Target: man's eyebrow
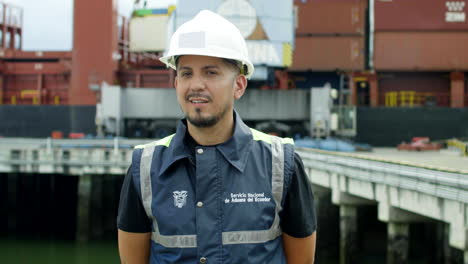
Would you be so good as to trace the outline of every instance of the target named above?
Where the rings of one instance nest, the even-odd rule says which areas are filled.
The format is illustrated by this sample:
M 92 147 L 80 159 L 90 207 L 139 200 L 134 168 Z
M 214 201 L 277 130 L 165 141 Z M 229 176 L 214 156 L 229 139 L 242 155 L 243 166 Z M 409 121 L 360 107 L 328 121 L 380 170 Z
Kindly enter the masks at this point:
M 218 69 L 221 68 L 217 65 L 206 65 L 208 66 L 204 66 L 203 69 L 210 69 L 214 68 Z
M 181 66 L 181 68 L 180 66 L 178 70 L 191 70 L 192 68 L 188 66 Z
M 202 67 L 203 70 L 213 69 L 217 69 L 221 68 L 217 65 L 207 65 Z M 189 66 L 179 66 L 181 67 L 177 70 L 191 70 L 193 69 Z

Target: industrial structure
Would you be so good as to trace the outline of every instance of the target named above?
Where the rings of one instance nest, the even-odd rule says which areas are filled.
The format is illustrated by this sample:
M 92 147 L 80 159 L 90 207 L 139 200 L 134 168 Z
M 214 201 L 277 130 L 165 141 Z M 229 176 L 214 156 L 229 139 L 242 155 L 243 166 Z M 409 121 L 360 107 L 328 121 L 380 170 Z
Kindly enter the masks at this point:
M 176 5 L 161 9 L 136 8 L 131 18 L 118 16 L 114 0 L 96 2 L 88 0 L 74 2 L 74 19 L 73 50 L 69 52 L 25 52 L 21 50 L 22 36 L 22 12 L 20 7 L 3 4 L 1 63 L 0 116 L 9 120 L 0 127 L 0 135 L 7 136 L 15 135 L 41 137 L 49 136 L 56 129 L 66 135 L 71 132 L 93 134 L 107 122 L 96 106 L 103 102 L 102 83 L 123 89 L 128 94 L 171 96 L 154 90 L 161 89 L 171 92 L 175 73 L 157 60 L 164 52 L 170 36 L 175 28 L 202 9 L 210 9 L 223 15 L 237 25 L 246 38 L 252 59 L 256 67 L 256 74 L 248 84 L 255 98 L 249 99 L 249 92 L 244 101 L 258 101 L 258 107 L 249 112 L 268 113 L 267 105 L 285 110 L 281 115 L 292 122 L 274 118 L 276 113 L 244 117 L 253 125 L 302 136 L 309 135 L 312 128 L 308 99 L 303 105 L 294 107 L 297 103 L 277 90 L 293 93 L 305 93 L 307 98 L 312 87 L 323 87 L 327 82 L 340 93 L 335 105 L 358 107 L 353 112 L 357 116 L 356 139 L 379 145 L 392 145 L 408 139 L 408 135 L 420 133 L 417 129 L 408 132 L 387 124 L 387 128 L 399 130 L 385 136 L 391 139 L 376 139 L 375 134 L 379 132 L 371 129 L 373 119 L 399 120 L 401 127 L 419 122 L 419 126 L 431 126 L 425 115 L 427 109 L 462 124 L 467 115 L 465 107 L 468 103 L 468 82 L 466 76 L 468 69 L 468 54 L 465 50 L 468 40 L 465 0 L 455 1 L 437 0 L 434 5 L 427 5 L 424 1 L 336 0 L 281 1 L 281 5 L 271 5 L 264 1 L 227 0 L 212 1 L 205 7 L 186 0 L 177 0 Z M 135 137 L 153 137 L 169 131 L 174 122 L 148 116 L 146 109 L 141 109 L 138 115 L 123 116 L 119 130 L 108 129 L 107 133 Z M 428 136 L 435 138 L 463 137 L 468 127 L 449 132 L 434 128 Z M 166 99 L 157 109 L 173 109 Z M 305 113 L 295 113 L 289 109 L 307 109 Z M 28 120 L 19 127 L 16 123 L 17 119 Z M 50 124 L 53 118 L 63 125 Z M 146 91 L 132 91 L 143 87 Z M 31 118 L 42 122 L 29 122 Z M 172 111 L 171 116 L 180 117 Z M 401 119 L 402 114 L 410 120 Z

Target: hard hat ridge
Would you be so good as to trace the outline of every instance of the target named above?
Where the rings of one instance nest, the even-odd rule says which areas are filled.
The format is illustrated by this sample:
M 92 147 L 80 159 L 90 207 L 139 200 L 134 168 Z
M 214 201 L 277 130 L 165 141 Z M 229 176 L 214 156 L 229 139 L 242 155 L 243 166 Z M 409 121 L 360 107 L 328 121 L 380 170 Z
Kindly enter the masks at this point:
M 196 55 L 217 57 L 235 60 L 241 62 L 241 69 L 247 68 L 245 74 L 247 78 L 251 77 L 254 70 L 254 65 L 249 61 L 246 42 L 238 28 L 233 24 L 223 17 L 209 10 L 202 10 L 194 18 L 181 25 L 176 31 L 171 38 L 169 51 L 159 59 L 169 67 L 176 69 L 176 62 L 175 58 L 182 55 Z

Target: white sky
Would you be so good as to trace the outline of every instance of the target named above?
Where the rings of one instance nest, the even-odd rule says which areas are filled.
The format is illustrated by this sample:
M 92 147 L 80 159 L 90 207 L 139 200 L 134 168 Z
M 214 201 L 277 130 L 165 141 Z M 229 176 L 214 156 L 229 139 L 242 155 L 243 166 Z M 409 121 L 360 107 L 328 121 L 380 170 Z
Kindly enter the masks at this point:
M 4 2 L 23 7 L 24 16 L 23 19 L 23 50 L 52 50 L 59 51 L 63 50 L 67 51 L 72 49 L 73 0 L 4 0 Z M 116 0 L 119 8 L 119 14 L 128 16 L 131 12 L 134 0 Z M 148 0 L 148 7 L 166 7 L 170 4 L 174 4 L 176 0 Z M 103 0 L 95 0 L 98 1 L 105 1 Z

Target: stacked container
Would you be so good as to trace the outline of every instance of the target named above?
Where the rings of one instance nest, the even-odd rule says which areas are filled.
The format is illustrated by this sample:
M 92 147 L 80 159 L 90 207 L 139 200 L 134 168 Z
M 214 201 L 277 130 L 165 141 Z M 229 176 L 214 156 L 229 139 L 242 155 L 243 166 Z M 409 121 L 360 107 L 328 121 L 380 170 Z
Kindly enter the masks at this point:
M 468 71 L 468 21 L 465 13 L 468 8 L 468 0 L 449 1 L 445 0 L 432 0 L 430 4 L 423 0 L 375 0 L 374 17 L 374 67 L 379 73 L 380 104 L 388 104 L 390 95 L 398 96 L 395 106 L 401 106 L 401 93 L 413 93 L 417 105 L 424 105 L 428 104 L 442 106 L 463 107 L 466 95 L 464 72 Z M 424 102 L 428 98 L 433 101 Z
M 11 104 L 42 105 L 46 104 L 53 105 L 60 105 L 68 103 L 68 92 L 70 87 L 71 65 L 71 52 L 30 52 L 16 51 L 14 52 L 5 52 L 4 56 L 0 59 L 1 63 L 0 71 L 2 84 L 2 92 L 0 98 L 0 104 Z
M 133 70 L 131 69 L 127 70 L 123 69 L 118 72 L 118 79 L 122 87 L 133 88 L 172 88 L 174 79 L 175 72 L 171 69 L 153 69 Z
M 301 1 L 295 1 L 296 9 L 296 45 L 293 59 L 293 63 L 290 69 L 294 71 L 304 71 L 308 70 L 317 71 L 332 71 L 336 70 L 355 71 L 360 71 L 365 69 L 365 52 L 366 20 L 367 0 L 336 0 L 332 1 L 328 0 L 303 0 Z

